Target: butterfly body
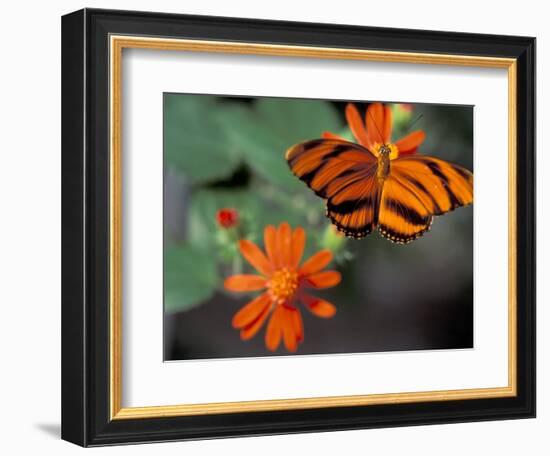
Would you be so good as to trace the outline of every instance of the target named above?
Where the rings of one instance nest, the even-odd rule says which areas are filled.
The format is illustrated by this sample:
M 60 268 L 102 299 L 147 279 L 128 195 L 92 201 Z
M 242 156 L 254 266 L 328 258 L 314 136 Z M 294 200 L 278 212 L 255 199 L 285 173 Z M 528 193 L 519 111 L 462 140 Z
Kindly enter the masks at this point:
M 347 236 L 360 239 L 377 229 L 382 236 L 396 243 L 405 244 L 420 237 L 432 227 L 433 217 L 473 203 L 473 174 L 461 166 L 433 157 L 408 153 L 404 142 L 395 144 L 380 136 L 373 140 L 361 133 L 356 124 L 354 134 L 362 140 L 363 144 L 352 143 L 331 134 L 321 138 L 297 144 L 287 151 L 286 159 L 292 172 L 326 202 L 326 214 L 336 228 Z
M 380 148 L 378 159 L 377 177 L 379 181 L 383 181 L 389 176 L 390 172 L 390 158 L 391 150 L 389 146 L 384 143 Z

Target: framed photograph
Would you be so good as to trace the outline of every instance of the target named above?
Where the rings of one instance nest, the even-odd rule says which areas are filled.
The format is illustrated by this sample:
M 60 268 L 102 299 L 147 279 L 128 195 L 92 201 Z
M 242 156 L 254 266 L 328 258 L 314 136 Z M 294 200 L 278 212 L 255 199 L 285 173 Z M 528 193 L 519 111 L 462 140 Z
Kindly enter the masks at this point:
M 86 9 L 62 17 L 62 175 L 63 181 L 62 438 L 82 446 L 535 417 L 535 38 Z

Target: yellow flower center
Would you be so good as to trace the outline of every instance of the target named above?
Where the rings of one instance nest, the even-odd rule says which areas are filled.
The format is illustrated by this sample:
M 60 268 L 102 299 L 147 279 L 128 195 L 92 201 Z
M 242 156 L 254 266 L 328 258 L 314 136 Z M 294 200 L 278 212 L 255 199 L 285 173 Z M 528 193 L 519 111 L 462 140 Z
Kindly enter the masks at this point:
M 269 292 L 271 297 L 276 303 L 281 304 L 291 298 L 295 293 L 298 287 L 298 273 L 285 267 L 274 272 L 269 282 Z
M 375 143 L 373 149 L 374 154 L 377 156 L 385 156 L 392 160 L 398 158 L 399 154 L 399 151 L 396 145 L 391 143 L 385 144 Z

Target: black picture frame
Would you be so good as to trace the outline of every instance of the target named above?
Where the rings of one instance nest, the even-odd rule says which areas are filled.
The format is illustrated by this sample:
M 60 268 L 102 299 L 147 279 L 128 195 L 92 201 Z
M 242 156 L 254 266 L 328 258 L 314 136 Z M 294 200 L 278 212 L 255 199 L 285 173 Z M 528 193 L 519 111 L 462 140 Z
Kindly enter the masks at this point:
M 159 441 L 402 426 L 535 417 L 535 38 L 289 22 L 138 12 L 85 9 L 63 16 L 62 24 L 62 438 L 79 445 L 90 446 Z M 512 58 L 517 60 L 517 220 L 517 309 L 517 395 L 513 397 L 272 411 L 118 420 L 110 419 L 109 280 L 109 37 L 114 34 L 342 48 Z

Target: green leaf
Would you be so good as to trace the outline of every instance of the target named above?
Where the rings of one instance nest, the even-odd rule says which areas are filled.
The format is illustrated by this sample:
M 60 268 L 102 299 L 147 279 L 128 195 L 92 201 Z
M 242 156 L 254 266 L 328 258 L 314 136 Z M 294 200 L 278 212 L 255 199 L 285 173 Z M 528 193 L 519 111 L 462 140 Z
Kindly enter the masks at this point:
M 263 179 L 287 190 L 295 190 L 300 188 L 298 180 L 291 173 L 284 157 L 285 152 L 290 143 L 279 137 L 265 125 L 257 120 L 252 112 L 240 112 L 230 120 L 237 125 L 227 125 L 228 140 L 238 149 L 240 154 L 249 167 Z
M 215 97 L 199 95 L 166 94 L 164 100 L 164 143 L 165 163 L 182 173 L 193 183 L 222 179 L 230 175 L 238 165 L 240 159 L 234 148 L 228 145 L 225 132 L 220 123 L 223 121 L 223 107 L 215 102 Z
M 302 184 L 292 174 L 284 157 L 286 150 L 295 144 L 302 141 L 319 138 L 324 130 L 340 130 L 341 124 L 336 113 L 330 104 L 324 101 L 310 100 L 276 99 L 265 98 L 257 101 L 253 110 L 248 109 L 235 109 L 230 116 L 226 116 L 222 124 L 230 142 L 249 166 L 253 170 L 264 179 L 286 191 L 293 192 L 303 189 Z
M 193 246 L 182 246 L 167 248 L 164 255 L 164 300 L 165 312 L 170 313 L 187 310 L 196 306 L 212 297 L 219 282 L 215 259 L 208 252 Z
M 319 138 L 324 131 L 338 131 L 342 126 L 337 114 L 330 104 L 326 101 L 320 100 L 287 99 L 277 98 L 263 98 L 258 101 L 257 105 L 257 109 L 260 119 L 278 136 L 288 143 L 287 148 L 296 143 L 307 140 Z

